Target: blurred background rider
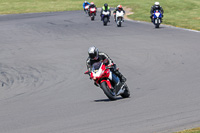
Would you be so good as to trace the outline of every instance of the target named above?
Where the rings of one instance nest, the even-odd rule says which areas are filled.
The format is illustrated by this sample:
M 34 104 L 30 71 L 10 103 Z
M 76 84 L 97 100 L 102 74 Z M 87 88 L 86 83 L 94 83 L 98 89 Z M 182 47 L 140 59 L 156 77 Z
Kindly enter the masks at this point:
M 83 6 L 84 12 L 85 10 L 85 6 L 90 5 L 90 3 L 86 1 L 84 1 Z
M 102 15 L 103 11 L 107 12 L 108 10 L 110 14 L 109 17 L 109 23 L 110 21 L 110 17 L 111 13 L 110 8 L 107 3 L 105 3 L 101 10 L 100 16 L 101 18 L 101 22 L 102 20 Z

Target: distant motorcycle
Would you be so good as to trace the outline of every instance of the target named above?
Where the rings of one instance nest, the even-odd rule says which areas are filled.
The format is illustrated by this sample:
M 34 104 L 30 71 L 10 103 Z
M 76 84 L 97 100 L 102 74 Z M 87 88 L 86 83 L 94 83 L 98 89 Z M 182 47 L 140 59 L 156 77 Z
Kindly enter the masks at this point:
M 104 11 L 103 10 L 102 14 L 101 18 L 102 16 L 103 25 L 106 26 L 109 21 L 110 13 L 109 11 Z
M 86 5 L 85 8 L 85 13 L 88 14 L 89 10 L 88 12 L 89 6 L 90 5 Z
M 124 12 L 122 11 L 116 11 L 116 19 L 115 19 L 118 27 L 121 27 L 122 23 L 123 22 L 124 22 L 123 18 L 124 20 Z
M 95 18 L 96 14 L 96 8 L 91 8 L 90 7 L 89 12 L 92 22 Z
M 86 71 L 85 74 L 89 74 L 91 79 L 93 79 L 94 80 L 96 85 L 100 87 L 104 92 L 107 97 L 111 100 L 116 100 L 118 95 L 121 95 L 121 97 L 126 98 L 128 98 L 130 96 L 130 92 L 128 87 L 126 83 L 124 84 L 118 92 L 116 92 L 116 85 L 119 84 L 120 81 L 118 77 L 116 75 L 115 80 L 116 83 L 115 83 L 109 79 L 110 74 L 110 70 L 109 67 L 106 66 L 104 62 L 100 61 L 93 64 L 91 73 L 88 72 L 90 71 Z
M 155 12 L 154 10 L 153 18 L 154 19 L 152 19 L 155 26 L 155 28 L 159 28 L 160 23 L 161 25 L 162 19 L 162 15 L 161 11 L 157 10 Z

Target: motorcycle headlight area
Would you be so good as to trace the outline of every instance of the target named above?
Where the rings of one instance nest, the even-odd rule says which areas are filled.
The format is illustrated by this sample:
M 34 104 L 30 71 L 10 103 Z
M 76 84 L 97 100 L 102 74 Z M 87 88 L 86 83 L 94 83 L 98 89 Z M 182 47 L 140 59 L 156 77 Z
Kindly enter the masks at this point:
M 101 70 L 94 70 L 93 73 L 93 79 L 95 79 L 101 77 L 101 76 L 103 73 L 103 71 Z

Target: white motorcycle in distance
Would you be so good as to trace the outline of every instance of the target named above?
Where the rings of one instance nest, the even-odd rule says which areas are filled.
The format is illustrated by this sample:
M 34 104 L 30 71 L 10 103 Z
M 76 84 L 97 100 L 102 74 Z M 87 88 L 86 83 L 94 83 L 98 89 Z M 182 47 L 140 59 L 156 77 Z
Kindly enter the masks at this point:
M 121 27 L 122 23 L 123 22 L 124 22 L 123 18 L 124 20 L 124 12 L 122 11 L 116 11 L 116 19 L 115 19 L 118 27 Z
M 110 13 L 109 11 L 103 11 L 102 14 L 103 25 L 106 26 L 109 21 Z

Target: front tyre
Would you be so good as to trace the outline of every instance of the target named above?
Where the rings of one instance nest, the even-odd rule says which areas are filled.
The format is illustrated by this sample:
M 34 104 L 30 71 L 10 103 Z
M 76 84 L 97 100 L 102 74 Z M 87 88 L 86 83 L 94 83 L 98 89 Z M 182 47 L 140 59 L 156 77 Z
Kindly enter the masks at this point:
M 100 85 L 106 96 L 111 100 L 116 100 L 117 98 L 116 94 L 114 89 L 110 89 L 107 84 L 106 82 L 102 82 Z
M 95 17 L 95 14 L 93 12 L 91 15 L 91 20 L 93 21 Z
M 160 20 L 159 19 L 155 19 L 155 23 L 154 21 L 155 25 L 155 28 L 159 28 L 160 22 Z
M 124 88 L 125 90 L 123 94 L 120 95 L 124 98 L 126 98 L 130 97 L 130 91 L 126 83 L 124 86 Z
M 120 27 L 121 27 L 122 18 L 118 18 L 117 21 L 117 26 Z
M 105 17 L 104 16 L 103 21 L 104 26 L 106 26 L 108 21 L 108 19 L 109 18 Z
M 157 23 L 156 25 L 155 23 L 155 28 L 159 28 L 159 23 Z

